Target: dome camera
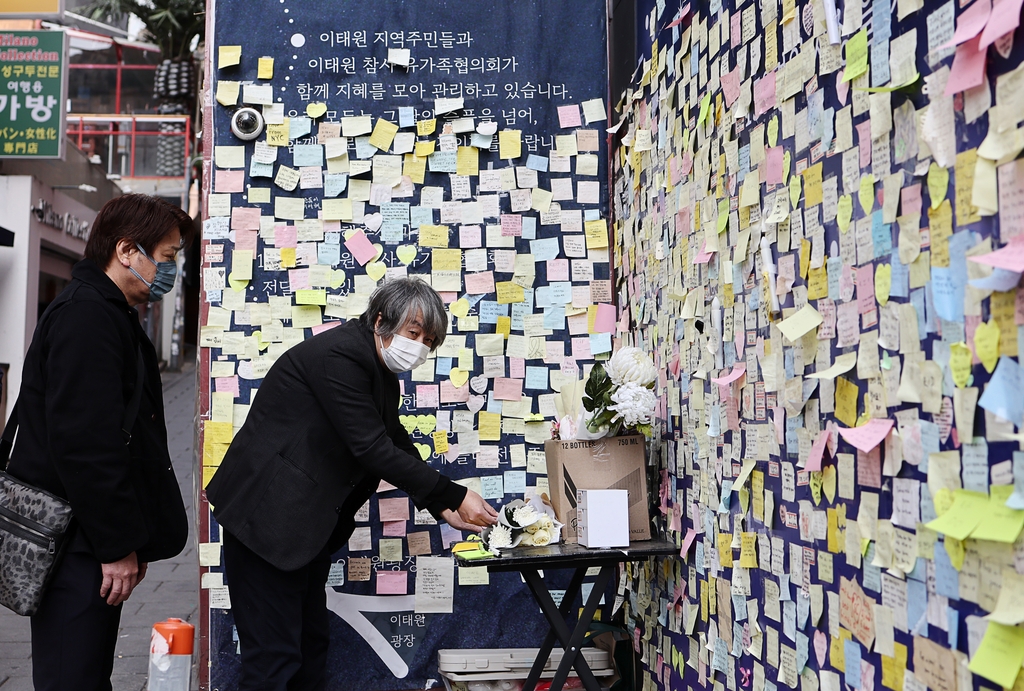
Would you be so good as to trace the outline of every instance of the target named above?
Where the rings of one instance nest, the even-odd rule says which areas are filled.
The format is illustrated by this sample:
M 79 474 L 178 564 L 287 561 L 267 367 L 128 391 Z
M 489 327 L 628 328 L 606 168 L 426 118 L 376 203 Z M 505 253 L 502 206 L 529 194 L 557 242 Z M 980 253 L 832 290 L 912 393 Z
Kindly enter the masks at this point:
M 232 115 L 230 124 L 232 133 L 238 138 L 247 141 L 255 140 L 263 131 L 264 127 L 264 119 L 260 112 L 253 108 L 249 107 L 243 107 L 238 110 Z

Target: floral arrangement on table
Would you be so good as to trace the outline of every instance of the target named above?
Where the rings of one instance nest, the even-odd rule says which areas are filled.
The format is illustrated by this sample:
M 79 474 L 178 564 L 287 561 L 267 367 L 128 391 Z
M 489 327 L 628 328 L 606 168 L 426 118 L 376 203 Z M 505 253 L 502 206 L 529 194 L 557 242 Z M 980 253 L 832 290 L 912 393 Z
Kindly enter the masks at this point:
M 497 524 L 485 529 L 482 535 L 483 540 L 489 552 L 498 553 L 502 550 L 518 547 L 537 546 L 545 546 L 558 543 L 563 525 L 554 519 L 554 510 L 539 497 L 533 494 L 528 503 L 518 499 L 511 502 L 500 511 Z
M 653 391 L 658 372 L 650 356 L 637 347 L 623 347 L 614 353 L 605 365 L 599 363 L 594 365 L 584 386 L 582 396 L 571 386 L 564 385 L 560 402 L 564 410 L 553 427 L 552 434 L 553 439 L 595 439 L 623 434 L 641 433 L 649 438 L 653 435 L 652 423 L 657 404 L 657 398 Z

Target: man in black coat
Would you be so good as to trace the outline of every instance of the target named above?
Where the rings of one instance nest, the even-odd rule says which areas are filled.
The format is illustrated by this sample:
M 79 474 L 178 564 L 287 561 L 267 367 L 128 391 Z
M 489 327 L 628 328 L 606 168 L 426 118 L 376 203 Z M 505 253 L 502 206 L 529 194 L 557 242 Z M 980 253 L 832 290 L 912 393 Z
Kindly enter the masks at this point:
M 74 515 L 67 550 L 32 622 L 33 681 L 36 691 L 108 691 L 122 605 L 145 574 L 147 563 L 178 555 L 188 538 L 187 518 L 168 452 L 160 373 L 155 349 L 142 329 L 134 306 L 160 297 L 174 284 L 175 255 L 195 234 L 192 219 L 180 209 L 154 197 L 136 194 L 114 198 L 101 209 L 93 224 L 84 259 L 72 268 L 72 281 L 41 316 L 27 353 L 16 411 L 17 436 L 7 471 L 16 478 L 69 500 Z M 128 442 L 122 428 L 134 390 L 144 387 Z M 142 381 L 138 377 L 140 355 L 144 364 Z
M 419 279 L 391 280 L 374 293 L 363 316 L 295 345 L 275 363 L 260 386 L 248 416 L 207 488 L 207 496 L 223 532 L 225 568 L 242 655 L 242 677 L 238 691 L 324 688 L 328 632 L 325 590 L 331 555 L 344 545 L 353 531 L 355 513 L 374 492 L 382 478 L 407 493 L 419 507 L 459 529 L 477 531 L 496 521 L 497 514 L 479 495 L 455 483 L 422 461 L 399 420 L 399 383 L 395 374 L 418 367 L 445 337 L 449 320 L 439 295 Z

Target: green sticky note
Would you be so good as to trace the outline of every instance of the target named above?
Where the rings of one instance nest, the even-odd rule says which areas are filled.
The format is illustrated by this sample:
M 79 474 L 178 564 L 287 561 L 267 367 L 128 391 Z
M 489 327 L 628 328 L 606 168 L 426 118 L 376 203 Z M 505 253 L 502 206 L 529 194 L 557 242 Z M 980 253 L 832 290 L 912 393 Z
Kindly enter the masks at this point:
M 849 82 L 863 74 L 867 71 L 868 63 L 868 37 L 866 29 L 862 29 L 848 39 L 846 46 L 846 68 L 843 79 L 844 82 Z
M 719 203 L 717 223 L 717 231 L 720 233 L 724 232 L 728 227 L 730 207 L 730 199 L 722 199 Z
M 1013 544 L 1024 528 L 1024 510 L 1017 510 L 1006 507 L 1005 502 L 1014 490 L 1014 485 L 994 485 L 990 488 L 991 496 L 984 515 L 981 521 L 970 535 L 972 539 L 985 540 Z
M 703 125 L 707 118 L 710 108 L 711 98 L 711 94 L 709 93 L 704 96 L 701 103 L 698 121 L 698 125 Z
M 925 525 L 929 528 L 958 540 L 965 540 L 984 518 L 986 513 L 990 508 L 990 503 L 988 495 L 958 488 L 954 493 L 953 503 L 943 515 Z
M 1024 662 L 1024 628 L 1009 626 L 990 621 L 980 645 L 969 664 L 969 670 L 1005 688 L 1012 688 Z

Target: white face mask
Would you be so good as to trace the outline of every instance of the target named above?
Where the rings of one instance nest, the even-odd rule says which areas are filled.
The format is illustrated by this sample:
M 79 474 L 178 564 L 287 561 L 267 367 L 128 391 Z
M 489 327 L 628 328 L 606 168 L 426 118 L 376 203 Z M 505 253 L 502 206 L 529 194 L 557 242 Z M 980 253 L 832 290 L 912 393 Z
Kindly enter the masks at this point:
M 390 371 L 397 373 L 409 371 L 422 365 L 427 359 L 430 350 L 427 345 L 395 333 L 389 347 L 384 347 L 382 338 L 380 340 L 381 350 L 384 362 Z

